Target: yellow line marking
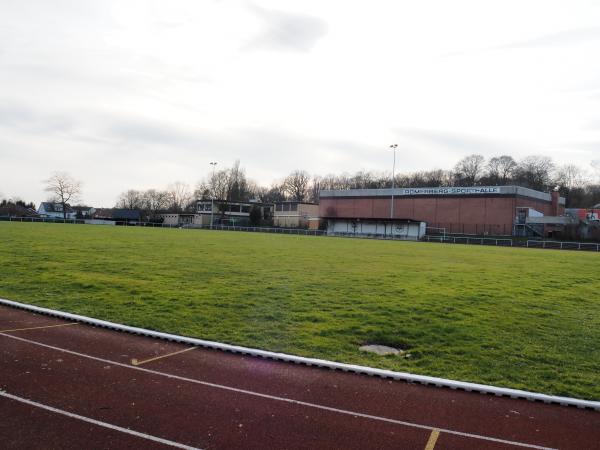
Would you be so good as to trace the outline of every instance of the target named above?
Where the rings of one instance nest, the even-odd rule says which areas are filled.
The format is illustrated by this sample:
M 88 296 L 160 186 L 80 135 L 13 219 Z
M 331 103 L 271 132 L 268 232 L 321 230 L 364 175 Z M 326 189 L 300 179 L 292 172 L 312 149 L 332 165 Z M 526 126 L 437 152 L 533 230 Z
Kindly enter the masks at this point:
M 440 431 L 436 429 L 432 430 L 432 431 L 428 441 L 426 445 L 425 450 L 433 450 L 440 434 Z
M 68 324 L 63 324 L 44 326 L 36 327 L 24 328 L 14 329 L 4 330 L 0 330 L 0 333 L 12 332 L 17 331 L 21 331 L 32 330 L 49 328 L 60 327 L 76 325 L 80 324 L 78 323 L 66 323 Z
M 164 355 L 156 357 L 142 361 L 138 361 L 137 359 L 131 359 L 131 364 L 135 366 L 137 366 L 150 362 L 165 358 L 179 354 L 189 351 L 193 350 L 198 347 L 190 347 L 179 351 Z

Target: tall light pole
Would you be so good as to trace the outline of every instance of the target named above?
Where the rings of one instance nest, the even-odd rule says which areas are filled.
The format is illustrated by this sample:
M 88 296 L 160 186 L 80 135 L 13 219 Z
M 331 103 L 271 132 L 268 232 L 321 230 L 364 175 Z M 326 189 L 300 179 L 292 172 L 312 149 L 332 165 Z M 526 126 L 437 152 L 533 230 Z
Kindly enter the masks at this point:
M 389 146 L 393 151 L 393 159 L 392 180 L 391 202 L 390 213 L 390 219 L 394 219 L 394 199 L 395 177 L 395 172 L 396 154 L 396 150 L 398 146 L 397 144 L 393 144 Z
M 210 228 L 213 229 L 214 206 L 214 194 L 215 174 L 215 168 L 217 164 L 217 162 L 209 162 L 212 167 L 211 191 L 211 213 Z

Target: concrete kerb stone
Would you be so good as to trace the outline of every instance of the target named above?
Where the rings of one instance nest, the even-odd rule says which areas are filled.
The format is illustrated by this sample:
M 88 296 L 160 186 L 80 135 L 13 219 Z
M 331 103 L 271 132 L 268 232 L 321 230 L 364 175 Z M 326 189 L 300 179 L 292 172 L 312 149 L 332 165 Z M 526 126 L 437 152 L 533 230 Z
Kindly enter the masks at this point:
M 493 395 L 566 406 L 572 406 L 600 411 L 600 401 L 587 400 L 543 394 L 526 391 L 447 379 L 374 368 L 363 366 L 273 352 L 228 344 L 159 332 L 115 323 L 79 315 L 22 303 L 0 298 L 0 305 L 12 307 L 28 311 L 74 321 L 104 328 L 202 347 L 287 362 L 344 371 L 421 384 Z

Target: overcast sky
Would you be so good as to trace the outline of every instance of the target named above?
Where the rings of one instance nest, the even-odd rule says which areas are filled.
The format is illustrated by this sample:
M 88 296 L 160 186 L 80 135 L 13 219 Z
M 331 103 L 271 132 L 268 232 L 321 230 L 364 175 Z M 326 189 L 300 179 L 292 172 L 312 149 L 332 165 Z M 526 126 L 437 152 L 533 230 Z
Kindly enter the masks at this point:
M 210 160 L 225 168 L 239 158 L 249 177 L 267 184 L 298 168 L 320 175 L 361 170 L 391 171 L 392 155 L 388 145 L 398 143 L 398 171 L 452 167 L 460 157 L 477 152 L 487 157 L 507 153 L 519 158 L 531 154 L 548 154 L 558 163 L 575 163 L 590 170 L 590 160 L 600 159 L 600 7 L 599 1 L 359 1 L 343 0 L 257 1 L 0 0 L 0 194 L 38 202 L 46 199 L 43 182 L 54 170 L 65 170 L 84 182 L 83 201 L 94 206 L 112 206 L 120 192 L 129 189 L 163 188 L 177 180 L 193 185 L 210 172 Z

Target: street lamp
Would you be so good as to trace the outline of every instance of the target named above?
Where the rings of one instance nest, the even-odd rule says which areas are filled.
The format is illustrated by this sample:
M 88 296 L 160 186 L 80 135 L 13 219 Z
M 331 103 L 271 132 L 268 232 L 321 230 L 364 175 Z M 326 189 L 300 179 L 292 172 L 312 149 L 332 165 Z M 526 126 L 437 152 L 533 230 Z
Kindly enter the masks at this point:
M 214 194 L 215 174 L 215 168 L 217 164 L 217 162 L 209 162 L 212 167 L 211 191 L 211 213 L 210 228 L 213 229 L 214 206 Z
M 390 215 L 390 219 L 393 219 L 394 215 L 394 199 L 395 177 L 395 172 L 396 154 L 396 150 L 398 146 L 397 144 L 393 144 L 389 146 L 393 151 L 393 160 L 392 181 L 392 187 L 391 200 Z

